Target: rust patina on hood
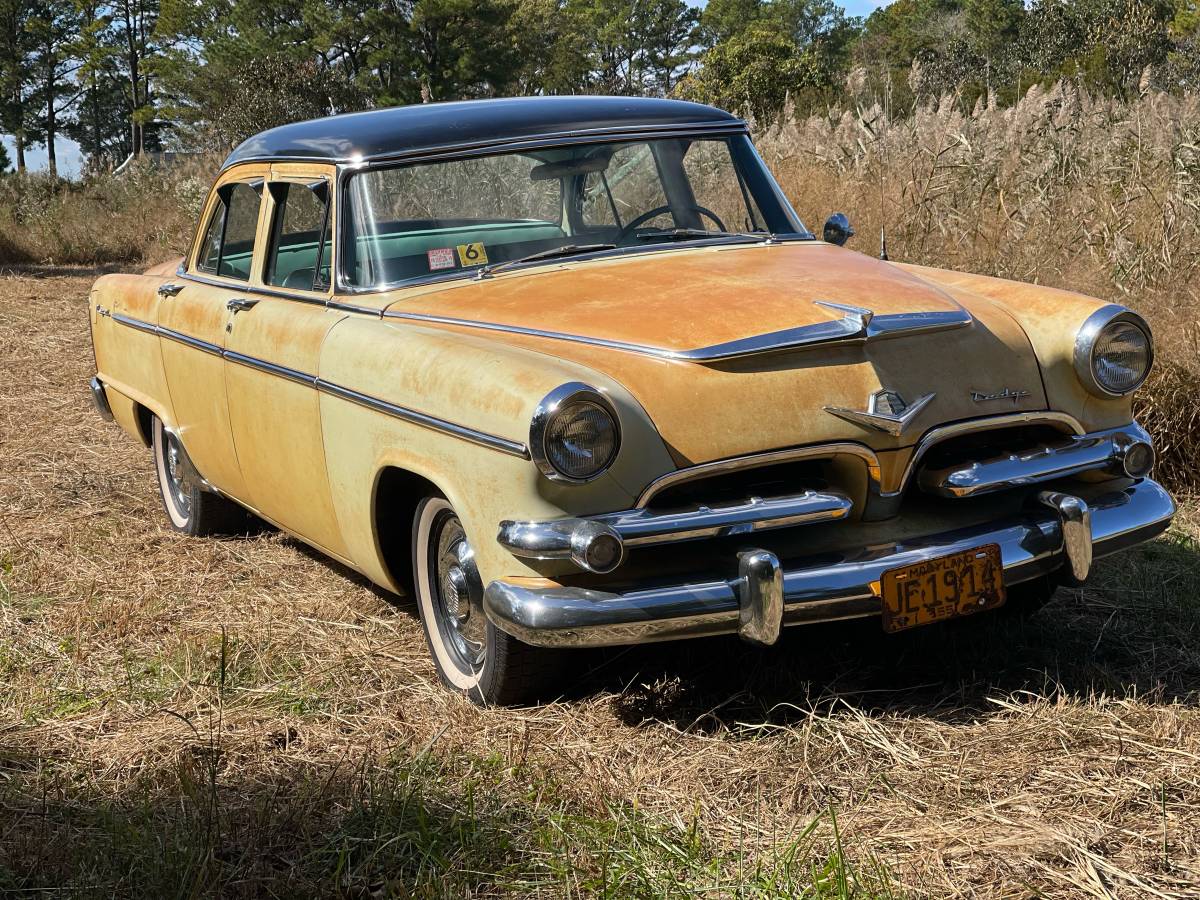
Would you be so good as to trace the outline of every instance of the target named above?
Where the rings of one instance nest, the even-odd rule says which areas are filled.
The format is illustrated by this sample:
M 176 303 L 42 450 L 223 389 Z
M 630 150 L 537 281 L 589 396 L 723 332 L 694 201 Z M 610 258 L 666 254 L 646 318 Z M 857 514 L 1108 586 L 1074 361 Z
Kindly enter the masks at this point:
M 591 366 L 622 382 L 642 403 L 679 463 L 695 463 L 776 448 L 836 440 L 859 441 L 881 450 L 909 446 L 934 424 L 984 415 L 1045 408 L 1045 396 L 1035 355 L 1023 331 L 998 305 L 969 293 L 935 286 L 890 264 L 819 242 L 695 248 L 503 273 L 495 277 L 413 289 L 388 308 L 387 316 L 481 334 Z M 899 434 L 889 434 L 830 413 L 828 407 L 866 412 L 871 394 L 884 389 L 897 393 L 909 403 L 934 395 Z M 1002 393 L 1002 400 L 975 400 Z

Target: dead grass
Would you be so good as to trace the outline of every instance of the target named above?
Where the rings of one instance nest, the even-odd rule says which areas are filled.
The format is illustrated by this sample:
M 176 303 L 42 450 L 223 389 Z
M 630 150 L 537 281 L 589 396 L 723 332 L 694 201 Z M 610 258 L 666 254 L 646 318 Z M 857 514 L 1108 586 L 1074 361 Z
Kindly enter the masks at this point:
M 1067 593 L 1026 625 L 935 631 L 887 641 L 868 625 L 790 631 L 779 647 L 761 653 L 728 639 L 582 655 L 566 701 L 524 711 L 479 710 L 439 689 L 412 610 L 274 532 L 239 541 L 191 541 L 164 528 L 148 454 L 93 414 L 84 388 L 92 367 L 83 305 L 91 275 L 0 276 L 0 588 L 0 890 L 25 894 L 65 886 L 80 894 L 160 896 L 166 894 L 495 896 L 769 896 L 1194 897 L 1200 878 L 1200 608 L 1194 505 L 1170 537 L 1107 565 L 1094 588 Z

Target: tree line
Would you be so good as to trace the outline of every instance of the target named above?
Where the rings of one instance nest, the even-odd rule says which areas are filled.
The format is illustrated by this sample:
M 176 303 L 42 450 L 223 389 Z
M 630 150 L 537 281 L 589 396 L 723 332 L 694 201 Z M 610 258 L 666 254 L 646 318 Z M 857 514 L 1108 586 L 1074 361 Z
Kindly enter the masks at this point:
M 849 16 L 834 0 L 709 0 L 701 10 L 673 0 L 205 0 L 0 0 L 0 134 L 11 135 L 16 159 L 0 154 L 0 171 L 11 165 L 23 172 L 27 149 L 44 145 L 56 176 L 55 138 L 63 134 L 79 143 L 88 167 L 100 170 L 142 153 L 171 148 L 224 148 L 267 126 L 341 111 L 427 101 L 526 94 L 598 93 L 677 96 L 716 104 L 768 122 L 789 104 L 802 114 L 845 101 L 847 92 L 885 97 L 895 110 L 950 92 L 970 104 L 986 93 L 1000 103 L 1012 102 L 1035 83 L 1073 77 L 1094 90 L 1118 95 L 1146 88 L 1149 77 L 1160 90 L 1188 91 L 1200 81 L 1200 2 L 1192 0 L 898 0 L 863 19 Z

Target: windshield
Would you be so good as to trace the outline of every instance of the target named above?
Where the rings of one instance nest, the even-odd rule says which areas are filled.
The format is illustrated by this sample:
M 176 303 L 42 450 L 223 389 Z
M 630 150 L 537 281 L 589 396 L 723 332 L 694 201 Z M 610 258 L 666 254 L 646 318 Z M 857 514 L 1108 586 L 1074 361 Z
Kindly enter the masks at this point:
M 352 175 L 349 181 L 349 212 L 343 246 L 345 277 L 354 286 L 375 287 L 428 278 L 466 274 L 531 257 L 548 260 L 579 253 L 616 248 L 654 249 L 689 241 L 723 238 L 762 239 L 769 235 L 808 237 L 745 136 L 711 138 L 669 138 L 545 148 L 518 153 L 485 155 L 370 170 Z

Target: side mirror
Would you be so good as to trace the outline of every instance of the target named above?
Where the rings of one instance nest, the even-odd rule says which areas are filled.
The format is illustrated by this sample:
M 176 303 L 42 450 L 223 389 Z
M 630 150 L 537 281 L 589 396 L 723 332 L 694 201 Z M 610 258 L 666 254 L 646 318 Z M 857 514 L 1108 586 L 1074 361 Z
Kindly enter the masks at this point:
M 823 231 L 823 237 L 826 242 L 842 247 L 855 233 L 847 216 L 840 212 L 835 212 L 827 219 Z

